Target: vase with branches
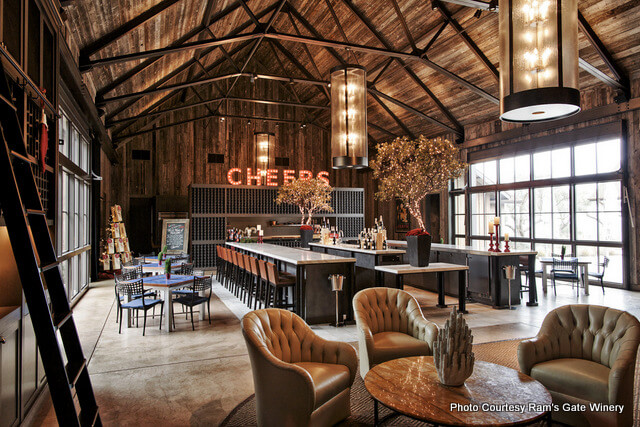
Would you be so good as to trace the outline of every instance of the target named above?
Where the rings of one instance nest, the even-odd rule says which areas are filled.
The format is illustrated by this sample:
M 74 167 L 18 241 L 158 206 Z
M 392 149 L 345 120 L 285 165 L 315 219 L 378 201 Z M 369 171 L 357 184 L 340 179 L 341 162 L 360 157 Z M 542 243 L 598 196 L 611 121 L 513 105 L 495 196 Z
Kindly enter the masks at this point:
M 290 181 L 279 187 L 276 201 L 279 205 L 284 203 L 295 205 L 299 208 L 301 215 L 301 224 L 306 225 L 310 225 L 314 214 L 320 211 L 334 212 L 331 206 L 330 206 L 332 187 L 325 182 L 317 178 L 310 178 L 308 179 L 295 179 Z
M 438 192 L 446 188 L 450 180 L 459 177 L 466 168 L 466 164 L 460 160 L 458 149 L 448 140 L 440 138 L 430 139 L 421 135 L 418 139 L 411 139 L 407 137 L 400 137 L 390 142 L 377 144 L 377 156 L 371 164 L 374 172 L 374 178 L 378 179 L 378 191 L 375 196 L 382 201 L 399 198 L 404 202 L 410 214 L 418 222 L 418 228 L 407 233 L 407 254 L 410 265 L 418 267 L 428 267 L 432 236 L 426 231 L 423 215 L 423 201 L 428 194 Z
M 375 197 L 382 201 L 400 198 L 406 205 L 411 216 L 415 218 L 420 229 L 425 230 L 422 201 L 429 194 L 441 191 L 447 187 L 449 181 L 460 176 L 466 168 L 466 163 L 460 160 L 458 148 L 446 139 L 440 138 L 430 139 L 421 135 L 418 139 L 411 139 L 405 136 L 386 143 L 377 144 L 377 156 L 371 164 L 374 172 L 374 178 L 378 179 L 378 191 Z

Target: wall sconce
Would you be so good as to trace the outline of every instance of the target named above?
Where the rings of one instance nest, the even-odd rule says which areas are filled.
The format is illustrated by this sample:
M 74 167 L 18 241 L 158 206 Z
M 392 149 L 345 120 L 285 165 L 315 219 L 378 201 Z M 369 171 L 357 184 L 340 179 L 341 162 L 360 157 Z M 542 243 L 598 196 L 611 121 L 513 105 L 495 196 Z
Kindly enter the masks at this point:
M 500 66 L 500 117 L 503 121 L 525 123 L 552 120 L 568 117 L 580 111 L 580 94 L 578 88 L 578 17 L 577 0 L 501 0 L 499 10 Z
M 334 169 L 353 168 L 358 169 L 368 167 L 367 113 L 366 94 L 366 70 L 362 67 L 354 65 L 346 65 L 333 68 L 330 73 L 331 91 L 331 144 Z
M 259 169 L 262 175 L 266 175 L 270 165 L 270 160 L 274 152 L 275 140 L 275 133 L 269 132 L 254 132 L 256 148 L 255 146 L 256 173 Z

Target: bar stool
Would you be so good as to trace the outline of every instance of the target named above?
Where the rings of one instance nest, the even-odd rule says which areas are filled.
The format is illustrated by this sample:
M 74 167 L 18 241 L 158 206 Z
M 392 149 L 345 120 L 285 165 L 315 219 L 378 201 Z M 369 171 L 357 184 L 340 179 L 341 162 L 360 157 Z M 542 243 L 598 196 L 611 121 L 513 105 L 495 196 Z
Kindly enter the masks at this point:
M 230 269 L 232 265 L 231 258 L 231 251 L 227 248 L 222 247 L 222 253 L 224 262 L 223 263 L 223 272 L 222 283 L 228 290 L 229 286 L 229 281 Z
M 266 267 L 270 285 L 267 291 L 266 303 L 267 307 L 271 306 L 271 290 L 273 290 L 273 307 L 278 308 L 295 308 L 295 304 L 291 304 L 287 302 L 283 302 L 284 298 L 284 290 L 295 287 L 296 281 L 296 276 L 287 274 L 288 275 L 280 275 L 276 267 L 273 263 L 266 262 Z
M 250 260 L 251 256 L 247 254 L 243 254 L 245 274 L 244 275 L 243 290 L 244 288 L 243 302 L 249 307 L 251 306 L 251 302 L 252 298 L 251 295 L 252 289 L 253 275 L 251 269 L 251 265 Z
M 221 282 L 222 274 L 222 269 L 223 269 L 222 265 L 223 263 L 222 248 L 219 244 L 216 247 L 216 281 Z
M 230 278 L 230 283 L 229 290 L 237 297 L 237 286 L 239 275 L 238 255 L 237 251 L 231 249 L 230 252 L 231 259 Z
M 266 261 L 259 259 L 257 260 L 259 272 L 260 290 L 261 288 L 260 297 L 261 308 L 267 308 L 267 296 L 270 288 L 268 275 L 266 267 Z
M 257 303 L 259 298 L 260 292 L 260 283 L 259 270 L 257 260 L 258 259 L 250 255 L 249 261 L 251 276 L 250 286 L 249 301 L 249 308 L 251 308 L 253 302 L 253 309 L 255 310 L 257 307 Z

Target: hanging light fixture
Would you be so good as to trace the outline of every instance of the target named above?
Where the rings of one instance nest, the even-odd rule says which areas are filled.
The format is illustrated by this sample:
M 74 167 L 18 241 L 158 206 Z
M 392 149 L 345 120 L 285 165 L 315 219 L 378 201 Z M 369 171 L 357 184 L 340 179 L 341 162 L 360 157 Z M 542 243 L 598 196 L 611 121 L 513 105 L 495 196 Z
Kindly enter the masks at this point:
M 363 168 L 368 167 L 367 116 L 366 91 L 366 71 L 363 67 L 354 65 L 345 65 L 333 68 L 330 73 L 331 101 L 331 144 L 334 169 L 353 168 Z
M 275 133 L 269 132 L 254 132 L 255 141 L 256 147 L 255 146 L 256 174 L 258 169 L 262 175 L 266 175 L 266 174 L 270 167 L 270 160 L 274 151 L 275 139 Z
M 567 117 L 580 111 L 580 94 L 578 88 L 578 17 L 577 0 L 500 0 L 499 15 L 500 55 L 500 117 L 503 121 L 525 123 L 552 120 Z

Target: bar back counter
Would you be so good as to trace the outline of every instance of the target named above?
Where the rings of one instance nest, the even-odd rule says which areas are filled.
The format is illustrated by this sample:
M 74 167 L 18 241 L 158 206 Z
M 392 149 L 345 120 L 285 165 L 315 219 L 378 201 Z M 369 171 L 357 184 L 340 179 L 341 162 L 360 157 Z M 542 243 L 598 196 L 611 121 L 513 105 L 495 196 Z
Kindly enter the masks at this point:
M 504 266 L 518 266 L 520 262 L 520 256 L 527 256 L 529 266 L 535 266 L 536 251 L 492 252 L 479 247 L 441 244 L 433 243 L 431 247 L 430 262 L 442 262 L 469 266 L 467 289 L 468 297 L 478 302 L 491 305 L 495 308 L 503 308 L 509 305 L 509 282 L 505 277 L 503 271 Z M 405 283 L 432 291 L 437 291 L 437 283 L 427 277 L 416 277 Z M 520 291 L 522 280 L 520 274 L 516 274 L 515 280 L 511 280 L 511 305 L 521 304 Z M 458 296 L 458 277 L 454 274 L 447 274 L 445 281 L 445 292 L 449 295 Z M 535 286 L 530 286 L 526 305 L 537 305 L 537 294 Z M 388 240 L 389 247 L 406 248 L 406 241 Z M 535 268 L 529 268 L 529 283 L 535 283 Z

